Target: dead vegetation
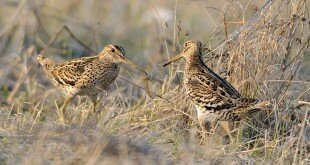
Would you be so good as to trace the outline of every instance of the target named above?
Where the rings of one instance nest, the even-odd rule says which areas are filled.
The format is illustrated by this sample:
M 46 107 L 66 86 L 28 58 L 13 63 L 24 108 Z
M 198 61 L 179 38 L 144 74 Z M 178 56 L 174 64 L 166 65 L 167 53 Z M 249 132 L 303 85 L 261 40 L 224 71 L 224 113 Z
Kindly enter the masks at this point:
M 0 69 L 1 100 L 0 117 L 0 162 L 8 164 L 22 163 L 27 164 L 69 163 L 86 164 L 104 163 L 155 164 L 185 163 L 210 164 L 255 164 L 259 163 L 272 164 L 308 164 L 310 152 L 310 131 L 309 122 L 310 82 L 309 61 L 310 23 L 309 2 L 304 0 L 262 1 L 227 1 L 223 0 L 218 2 L 177 0 L 169 2 L 163 1 L 134 1 L 130 2 L 81 0 L 77 1 L 45 1 L 23 0 L 21 1 L 2 1 L 0 9 L 0 49 L 1 54 Z M 205 55 L 208 65 L 234 85 L 243 95 L 272 101 L 272 112 L 258 114 L 254 119 L 241 122 L 232 132 L 235 140 L 227 145 L 216 133 L 207 140 L 199 139 L 199 129 L 192 105 L 185 95 L 182 85 L 182 64 L 175 64 L 167 69 L 160 67 L 166 60 L 179 51 L 184 41 L 189 38 L 201 40 L 208 48 Z M 62 96 L 57 89 L 52 86 L 35 60 L 38 52 L 43 53 L 57 61 L 93 54 L 109 43 L 117 43 L 124 47 L 128 56 L 152 75 L 152 83 L 145 80 L 136 72 L 122 68 L 121 76 L 102 97 L 99 116 L 95 117 L 92 113 L 91 103 L 82 97 L 77 98 L 68 108 L 69 124 L 64 126 L 59 125 L 57 109 L 63 102 Z

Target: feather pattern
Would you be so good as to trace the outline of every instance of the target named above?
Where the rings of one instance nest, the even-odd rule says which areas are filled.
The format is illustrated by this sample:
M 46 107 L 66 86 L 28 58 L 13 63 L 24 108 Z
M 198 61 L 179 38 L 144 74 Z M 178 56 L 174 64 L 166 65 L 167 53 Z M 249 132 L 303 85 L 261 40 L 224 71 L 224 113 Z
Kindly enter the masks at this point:
M 62 63 L 57 63 L 41 55 L 39 55 L 37 59 L 42 66 L 48 78 L 52 81 L 54 85 L 58 87 L 64 92 L 66 97 L 65 102 L 62 108 L 64 110 L 67 104 L 77 95 L 85 95 L 89 97 L 93 102 L 95 107 L 96 103 L 96 99 L 98 94 L 104 91 L 114 82 L 117 77 L 119 73 L 120 67 L 119 63 L 126 63 L 135 68 L 141 71 L 146 74 L 146 72 L 131 62 L 125 57 L 125 53 L 124 49 L 120 46 L 116 45 L 107 45 L 100 54 L 96 56 L 79 58 L 75 59 Z
M 186 90 L 188 94 L 195 106 L 197 110 L 198 119 L 203 125 L 207 122 L 215 122 L 220 120 L 229 121 L 237 121 L 258 111 L 259 111 L 268 104 L 260 104 L 263 106 L 255 106 L 262 102 L 256 99 L 243 97 L 232 85 L 209 68 L 204 62 L 202 56 L 203 45 L 198 41 L 190 40 L 185 43 L 185 47 L 181 54 L 176 57 L 167 63 L 168 64 L 176 60 L 181 56 L 185 58 L 186 62 L 184 76 L 184 85 Z

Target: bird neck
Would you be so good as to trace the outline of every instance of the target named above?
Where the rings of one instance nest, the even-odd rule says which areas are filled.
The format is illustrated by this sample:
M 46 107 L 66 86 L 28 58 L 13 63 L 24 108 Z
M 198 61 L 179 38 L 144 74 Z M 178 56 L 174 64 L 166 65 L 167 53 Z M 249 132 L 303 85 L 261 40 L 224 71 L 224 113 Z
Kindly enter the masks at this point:
M 198 72 L 198 68 L 205 66 L 206 66 L 203 60 L 202 55 L 197 53 L 193 53 L 193 54 L 189 56 L 190 57 L 186 59 L 185 73 L 186 72 L 188 73 L 189 71 L 193 72 L 191 71 L 197 70 Z M 201 53 L 200 51 L 199 53 Z
M 107 61 L 111 61 L 112 60 L 111 57 L 108 57 L 110 56 L 104 53 L 100 53 L 98 56 L 99 60 L 104 62 Z
M 118 68 L 119 66 L 119 64 L 115 62 L 113 61 L 115 61 L 114 58 L 108 55 L 104 54 L 100 54 L 98 57 L 99 59 L 98 61 L 108 67 L 113 67 Z

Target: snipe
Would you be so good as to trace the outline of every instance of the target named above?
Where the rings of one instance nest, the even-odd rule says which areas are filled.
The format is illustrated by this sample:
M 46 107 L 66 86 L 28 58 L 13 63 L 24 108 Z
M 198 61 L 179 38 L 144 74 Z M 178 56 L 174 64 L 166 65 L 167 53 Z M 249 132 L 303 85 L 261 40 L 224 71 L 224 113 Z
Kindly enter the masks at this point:
M 126 63 L 132 67 L 138 69 L 146 75 L 148 74 L 145 71 L 130 61 L 125 57 L 125 53 L 124 49 L 120 46 L 116 45 L 107 45 L 100 54 L 96 56 L 79 58 L 68 61 L 64 63 L 58 64 L 51 60 L 43 57 L 42 55 L 39 55 L 37 59 L 43 67 L 46 74 L 53 84 L 63 91 L 65 95 L 64 103 L 60 109 L 61 122 L 65 122 L 64 121 L 63 115 L 66 107 L 75 96 L 80 95 L 86 95 L 91 99 L 93 103 L 94 111 L 97 103 L 97 98 L 98 94 L 106 90 L 108 86 L 115 81 L 119 73 L 120 67 L 119 63 Z
M 240 93 L 229 83 L 224 79 L 214 72 L 204 63 L 202 55 L 204 47 L 200 41 L 190 40 L 185 43 L 183 51 L 178 55 L 174 57 L 168 62 L 164 66 L 168 65 L 182 58 L 185 58 L 186 64 L 185 63 L 184 82 L 184 86 L 188 95 L 191 99 L 196 108 L 198 120 L 201 125 L 205 130 L 209 131 L 215 128 L 215 124 L 219 121 L 238 121 L 244 118 L 244 117 L 251 116 L 252 113 L 262 110 L 269 102 L 260 102 L 256 99 L 242 97 Z M 227 125 L 225 126 L 222 125 L 227 132 L 229 130 Z

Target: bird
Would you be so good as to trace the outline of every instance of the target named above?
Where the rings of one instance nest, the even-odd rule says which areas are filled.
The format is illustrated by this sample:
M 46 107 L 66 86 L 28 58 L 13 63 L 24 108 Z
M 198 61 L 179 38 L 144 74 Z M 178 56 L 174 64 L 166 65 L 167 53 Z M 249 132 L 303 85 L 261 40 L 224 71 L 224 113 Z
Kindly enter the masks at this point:
M 254 113 L 262 110 L 270 103 L 267 101 L 261 101 L 257 99 L 244 97 L 228 82 L 213 71 L 207 65 L 203 60 L 203 55 L 204 45 L 200 41 L 194 40 L 189 40 L 184 44 L 184 48 L 181 53 L 171 58 L 168 62 L 163 65 L 164 67 L 182 58 L 185 58 L 185 66 L 183 79 L 185 91 L 196 108 L 198 121 L 204 130 L 208 132 L 213 132 L 218 121 L 225 121 L 228 123 L 221 125 L 225 130 L 227 132 L 229 132 L 228 122 L 232 122 L 239 121 L 250 116 Z
M 58 63 L 41 55 L 38 55 L 37 60 L 42 66 L 48 78 L 52 81 L 53 85 L 59 88 L 63 92 L 65 97 L 63 105 L 59 108 L 60 112 L 59 114 L 61 122 L 64 122 L 64 114 L 66 106 L 78 95 L 85 95 L 91 100 L 93 104 L 94 112 L 97 104 L 97 95 L 105 91 L 116 79 L 119 73 L 120 69 L 120 64 L 123 63 L 127 64 L 132 67 L 141 71 L 144 75 L 148 75 L 145 71 L 132 62 L 126 58 L 124 48 L 118 45 L 106 45 L 103 49 L 99 55 L 89 57 L 85 57 L 73 59 L 62 63 Z

